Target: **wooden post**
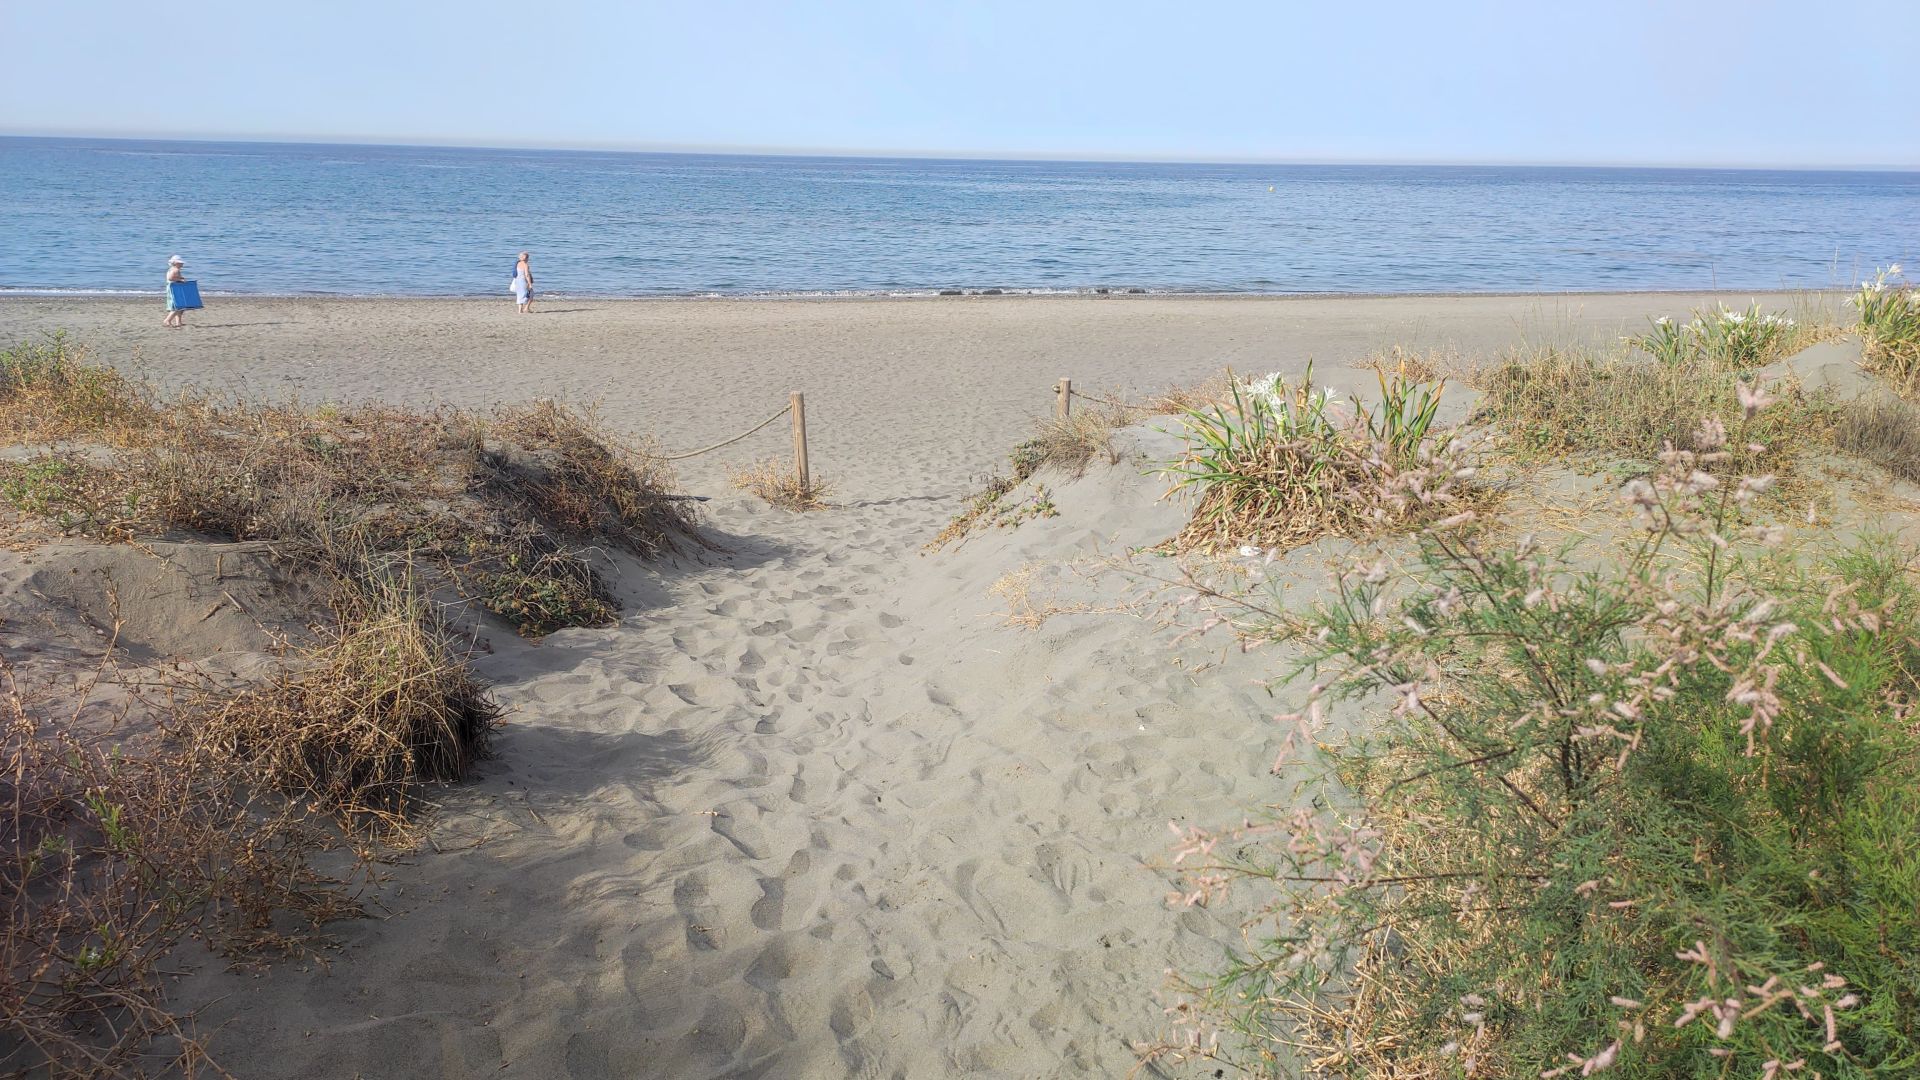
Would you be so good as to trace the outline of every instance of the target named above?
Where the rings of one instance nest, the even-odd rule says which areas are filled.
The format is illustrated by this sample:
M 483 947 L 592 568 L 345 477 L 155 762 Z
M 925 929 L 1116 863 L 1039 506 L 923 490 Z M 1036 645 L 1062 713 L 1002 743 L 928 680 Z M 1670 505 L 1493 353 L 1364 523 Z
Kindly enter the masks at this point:
M 811 491 L 806 431 L 804 397 L 802 392 L 792 391 L 790 397 L 793 446 L 797 481 L 802 492 Z
M 1071 405 L 1071 391 L 1070 378 L 1062 377 L 1056 387 L 1057 396 L 1056 413 L 1057 419 L 1065 421 L 1069 416 Z

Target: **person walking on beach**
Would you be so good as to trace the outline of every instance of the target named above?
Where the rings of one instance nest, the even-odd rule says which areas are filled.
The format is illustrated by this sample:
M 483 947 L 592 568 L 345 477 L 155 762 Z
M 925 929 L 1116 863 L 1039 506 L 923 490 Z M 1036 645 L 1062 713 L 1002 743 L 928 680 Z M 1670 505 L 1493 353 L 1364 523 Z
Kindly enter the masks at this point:
M 516 301 L 518 313 L 530 313 L 534 298 L 532 273 L 530 267 L 530 253 L 522 250 L 519 254 L 511 286 Z
M 180 328 L 184 326 L 184 311 L 202 307 L 198 298 L 197 289 L 184 275 L 184 259 L 177 254 L 169 259 L 165 290 L 166 314 L 162 325 L 171 328 Z

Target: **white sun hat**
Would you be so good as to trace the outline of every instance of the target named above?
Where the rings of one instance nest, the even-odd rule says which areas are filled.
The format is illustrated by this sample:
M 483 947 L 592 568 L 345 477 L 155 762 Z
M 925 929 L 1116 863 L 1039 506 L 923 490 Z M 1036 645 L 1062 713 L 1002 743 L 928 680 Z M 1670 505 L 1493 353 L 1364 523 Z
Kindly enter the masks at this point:
M 168 261 L 170 265 L 179 264 L 184 264 L 184 259 L 178 255 L 173 255 Z

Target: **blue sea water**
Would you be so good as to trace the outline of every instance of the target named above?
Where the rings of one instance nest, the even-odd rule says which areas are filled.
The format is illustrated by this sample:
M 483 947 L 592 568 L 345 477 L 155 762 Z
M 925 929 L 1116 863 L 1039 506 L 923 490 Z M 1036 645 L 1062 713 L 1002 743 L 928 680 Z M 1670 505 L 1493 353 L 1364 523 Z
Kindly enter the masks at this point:
M 158 291 L 167 256 L 180 252 L 205 290 L 216 293 L 505 296 L 516 252 L 529 248 L 543 294 L 656 295 L 937 292 L 942 290 L 1350 293 L 1819 288 L 1849 284 L 1886 262 L 1920 263 L 1920 173 L 1460 166 L 1168 164 L 780 157 L 332 145 L 0 138 L 0 290 Z

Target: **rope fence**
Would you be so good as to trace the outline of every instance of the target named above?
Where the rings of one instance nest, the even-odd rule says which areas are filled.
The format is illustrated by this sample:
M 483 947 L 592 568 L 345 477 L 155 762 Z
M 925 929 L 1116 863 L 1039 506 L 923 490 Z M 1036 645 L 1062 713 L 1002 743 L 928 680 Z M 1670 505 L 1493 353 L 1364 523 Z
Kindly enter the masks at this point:
M 1070 378 L 1062 377 L 1055 386 L 1056 400 L 1056 418 L 1062 420 L 1069 419 L 1072 400 L 1076 398 L 1098 404 L 1144 412 L 1152 412 L 1156 411 L 1153 407 L 1094 396 L 1072 388 Z
M 765 420 L 744 432 L 721 442 L 699 449 L 679 454 L 668 455 L 661 459 L 669 462 L 682 460 L 702 455 L 736 443 L 756 433 L 782 417 L 788 415 L 792 408 L 790 403 Z
M 807 444 L 804 395 L 798 391 L 792 391 L 789 403 L 771 416 L 743 432 L 726 440 L 693 451 L 663 456 L 662 461 L 673 462 L 696 457 L 737 443 L 755 434 L 784 416 L 792 416 L 792 435 L 796 478 L 802 490 L 810 490 L 810 473 Z

